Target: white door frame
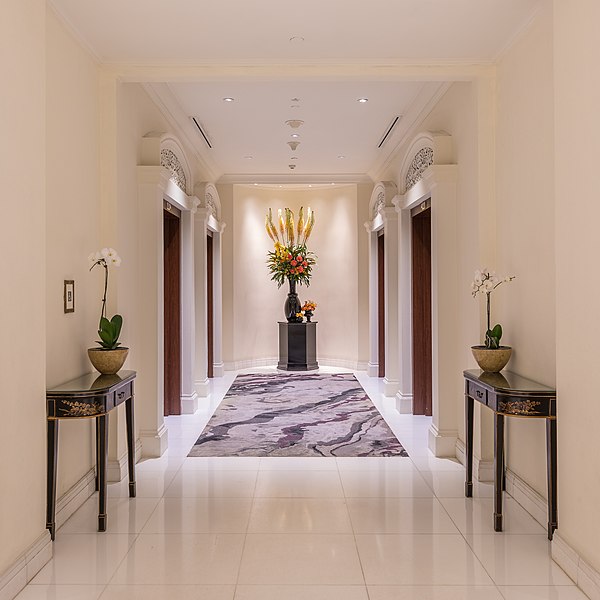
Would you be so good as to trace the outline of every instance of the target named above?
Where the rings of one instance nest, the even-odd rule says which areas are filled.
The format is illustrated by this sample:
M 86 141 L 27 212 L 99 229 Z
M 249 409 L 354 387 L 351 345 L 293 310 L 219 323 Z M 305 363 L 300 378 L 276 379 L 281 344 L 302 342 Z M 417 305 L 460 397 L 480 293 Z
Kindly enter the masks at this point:
M 396 197 L 394 202 L 399 214 L 399 225 L 402 238 L 400 258 L 400 281 L 407 286 L 400 309 L 399 332 L 403 366 L 412 368 L 410 360 L 406 360 L 412 353 L 411 261 L 410 238 L 410 210 L 431 198 L 432 314 L 432 422 L 429 433 L 429 449 L 437 456 L 455 456 L 458 436 L 457 399 L 454 395 L 456 378 L 461 374 L 454 343 L 457 338 L 458 290 L 456 187 L 458 167 L 451 163 L 452 143 L 451 136 L 444 133 L 422 133 L 414 140 L 409 149 L 401 172 L 405 193 Z M 402 395 L 408 395 L 406 389 L 401 389 Z M 404 372 L 404 379 L 408 382 L 408 373 Z M 399 402 L 405 400 L 399 395 Z
M 213 377 L 223 377 L 224 367 L 222 356 L 222 235 L 226 224 L 220 221 L 221 206 L 218 192 L 213 183 L 199 183 L 194 187 L 199 204 L 194 220 L 195 240 L 194 244 L 195 272 L 195 351 L 194 384 L 196 393 L 201 397 L 207 397 L 209 393 L 209 382 L 207 374 L 208 349 L 207 340 L 207 231 L 211 231 L 213 236 Z
M 384 297 L 386 334 L 385 341 L 385 358 L 384 395 L 393 397 L 397 394 L 399 387 L 399 370 L 400 362 L 398 352 L 398 231 L 397 223 L 398 214 L 392 203 L 397 187 L 391 182 L 378 182 L 373 189 L 369 206 L 371 218 L 365 225 L 369 239 L 369 347 L 370 353 L 367 374 L 372 377 L 378 377 L 378 292 L 377 237 L 382 229 L 384 234 Z

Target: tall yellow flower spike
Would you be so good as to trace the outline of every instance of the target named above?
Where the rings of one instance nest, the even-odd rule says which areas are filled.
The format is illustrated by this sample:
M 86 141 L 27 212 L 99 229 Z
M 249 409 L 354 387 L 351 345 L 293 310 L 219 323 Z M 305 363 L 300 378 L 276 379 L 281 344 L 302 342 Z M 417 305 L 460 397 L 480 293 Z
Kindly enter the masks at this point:
M 298 242 L 300 245 L 301 241 L 301 237 L 304 227 L 304 222 L 303 207 L 300 207 L 298 218 L 297 231 Z
M 285 243 L 285 229 L 284 220 L 281 209 L 278 210 L 279 222 L 279 228 L 281 235 L 281 241 Z
M 294 217 L 293 213 L 290 209 L 286 209 L 286 220 L 288 235 L 288 241 L 290 246 L 293 246 L 295 241 L 295 234 Z
M 309 238 L 311 233 L 314 226 L 315 219 L 314 214 L 314 212 L 311 212 L 309 217 L 307 223 L 305 231 L 305 235 L 304 244 Z
M 269 208 L 268 219 L 269 227 L 272 234 L 272 238 L 274 242 L 279 242 L 279 238 L 277 230 L 274 223 L 273 224 L 272 212 L 271 208 Z
M 265 217 L 265 228 L 268 235 L 271 239 L 274 243 L 275 241 L 275 240 L 272 233 L 270 227 L 268 214 Z

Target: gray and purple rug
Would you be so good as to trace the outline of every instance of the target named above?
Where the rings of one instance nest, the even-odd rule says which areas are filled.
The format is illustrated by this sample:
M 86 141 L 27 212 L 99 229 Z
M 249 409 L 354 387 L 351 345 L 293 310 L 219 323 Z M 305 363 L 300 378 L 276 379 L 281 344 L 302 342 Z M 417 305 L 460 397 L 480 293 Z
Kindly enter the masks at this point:
M 357 456 L 409 456 L 353 374 L 303 374 L 247 374 L 238 376 L 188 455 L 192 457 L 211 456 L 334 456 L 340 457 Z

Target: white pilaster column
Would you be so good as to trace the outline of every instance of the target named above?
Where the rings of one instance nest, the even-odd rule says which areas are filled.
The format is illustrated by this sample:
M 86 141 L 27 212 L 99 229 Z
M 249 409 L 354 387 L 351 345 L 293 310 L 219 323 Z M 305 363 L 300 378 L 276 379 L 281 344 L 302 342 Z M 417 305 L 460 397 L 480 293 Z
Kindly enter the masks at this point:
M 210 213 L 207 208 L 198 208 L 195 214 L 194 223 L 194 236 L 195 312 L 195 355 L 194 384 L 196 393 L 201 397 L 207 397 L 209 393 L 209 383 L 207 375 L 208 348 L 207 343 L 207 229 L 207 223 Z
M 459 365 L 455 345 L 457 334 L 458 292 L 456 202 L 455 180 L 456 176 L 456 167 L 436 165 L 427 169 L 423 176 L 423 183 L 431 192 L 432 288 L 432 398 L 433 417 L 429 433 L 429 449 L 437 456 L 455 456 L 458 433 L 458 418 L 457 403 L 461 398 L 462 372 Z
M 214 319 L 213 328 L 213 373 L 214 377 L 222 377 L 224 374 L 224 365 L 222 355 L 222 236 L 225 225 L 221 224 L 220 231 L 213 233 L 213 315 Z
M 195 322 L 194 257 L 195 252 L 194 241 L 194 222 L 196 207 L 191 211 L 182 211 L 180 224 L 181 233 L 181 321 L 183 326 L 181 332 L 181 408 L 182 414 L 194 414 L 198 408 L 198 397 L 195 387 Z M 198 200 L 194 198 L 194 204 L 197 205 Z
M 142 444 L 142 455 L 150 457 L 157 457 L 163 454 L 168 444 L 167 430 L 164 423 L 164 352 L 163 333 L 164 329 L 163 216 L 163 195 L 168 183 L 168 174 L 165 169 L 159 166 L 138 166 L 139 233 L 141 264 L 139 279 L 140 297 L 145 300 L 140 305 L 140 313 L 137 321 L 143 324 L 139 338 L 142 342 L 137 351 L 138 376 L 135 383 L 136 418 Z
M 367 368 L 367 374 L 371 377 L 378 377 L 378 311 L 378 289 L 377 266 L 377 232 L 372 230 L 371 223 L 367 222 L 365 225 L 369 239 L 368 243 L 369 263 L 369 360 Z
M 412 259 L 411 238 L 411 219 L 410 210 L 401 209 L 403 201 L 399 196 L 392 200 L 398 213 L 398 335 L 399 357 L 399 389 L 396 395 L 396 406 L 398 411 L 403 414 L 411 414 L 413 410 L 412 362 L 412 270 L 411 263 Z
M 385 362 L 384 395 L 388 397 L 395 397 L 399 389 L 399 381 L 400 363 L 398 334 L 399 330 L 398 308 L 398 213 L 394 207 L 385 207 L 382 211 L 384 223 L 384 269 L 385 327 L 386 331 L 385 340 Z

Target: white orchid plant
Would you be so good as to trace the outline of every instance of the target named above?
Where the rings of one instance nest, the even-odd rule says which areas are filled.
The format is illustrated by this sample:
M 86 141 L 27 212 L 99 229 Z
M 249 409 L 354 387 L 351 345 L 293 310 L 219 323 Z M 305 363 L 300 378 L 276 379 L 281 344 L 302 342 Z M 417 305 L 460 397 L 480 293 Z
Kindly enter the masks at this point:
M 489 349 L 496 349 L 500 347 L 500 341 L 503 333 L 501 325 L 497 323 L 492 329 L 491 324 L 491 293 L 503 283 L 507 283 L 515 279 L 515 276 L 506 276 L 502 278 L 498 277 L 494 271 L 490 271 L 485 267 L 476 271 L 474 279 L 471 286 L 472 294 L 474 298 L 481 294 L 485 294 L 486 298 L 487 318 L 487 328 L 485 336 L 485 346 Z
M 90 271 L 95 267 L 99 265 L 103 267 L 105 272 L 101 314 L 99 323 L 98 334 L 100 338 L 97 342 L 103 350 L 112 350 L 117 349 L 120 344 L 118 341 L 122 327 L 123 320 L 121 315 L 116 314 L 109 320 L 106 316 L 106 306 L 109 272 L 109 267 L 119 267 L 122 261 L 117 252 L 112 248 L 101 248 L 103 249 L 89 255 L 88 259 L 91 264 Z

